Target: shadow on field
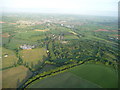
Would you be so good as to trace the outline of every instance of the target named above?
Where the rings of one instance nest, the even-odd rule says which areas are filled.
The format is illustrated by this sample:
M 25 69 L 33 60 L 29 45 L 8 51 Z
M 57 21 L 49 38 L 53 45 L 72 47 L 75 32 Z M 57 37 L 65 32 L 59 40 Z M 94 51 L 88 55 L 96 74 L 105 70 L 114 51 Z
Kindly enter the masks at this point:
M 42 66 L 43 68 L 45 64 L 44 63 L 45 60 L 47 60 L 47 57 L 45 56 L 44 55 L 42 59 L 44 60 L 42 61 L 39 60 L 37 63 L 38 64 L 33 64 L 33 62 L 31 62 L 30 67 L 33 69 L 35 69 L 35 72 L 34 70 L 31 76 L 31 71 L 28 70 L 27 72 L 23 72 L 26 73 L 26 78 L 25 76 L 23 80 L 22 81 L 19 77 L 17 81 L 17 87 L 16 85 L 17 88 L 22 86 L 27 80 L 38 73 L 42 68 Z
M 40 71 L 39 70 L 44 67 L 45 63 L 44 63 L 47 59 L 47 57 L 43 55 L 43 56 L 42 60 L 44 61 L 40 61 L 40 60 L 37 62 L 38 63 L 33 65 L 30 67 L 35 68 L 36 71 Z
M 20 78 L 18 78 L 17 82 L 16 86 L 17 85 L 16 87 L 18 88 L 22 85 L 31 77 L 32 77 L 33 73 L 31 76 L 31 72 L 28 70 L 26 73 L 26 78 L 25 76 L 23 80 L 20 80 Z

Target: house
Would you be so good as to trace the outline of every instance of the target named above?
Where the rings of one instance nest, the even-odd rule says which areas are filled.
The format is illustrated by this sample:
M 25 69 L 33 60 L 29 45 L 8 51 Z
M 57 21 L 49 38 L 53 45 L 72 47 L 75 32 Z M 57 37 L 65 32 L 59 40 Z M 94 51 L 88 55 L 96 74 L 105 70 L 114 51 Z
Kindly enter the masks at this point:
M 25 45 L 21 45 L 20 48 L 23 49 L 32 49 L 36 47 L 33 45 L 29 45 L 23 44 Z

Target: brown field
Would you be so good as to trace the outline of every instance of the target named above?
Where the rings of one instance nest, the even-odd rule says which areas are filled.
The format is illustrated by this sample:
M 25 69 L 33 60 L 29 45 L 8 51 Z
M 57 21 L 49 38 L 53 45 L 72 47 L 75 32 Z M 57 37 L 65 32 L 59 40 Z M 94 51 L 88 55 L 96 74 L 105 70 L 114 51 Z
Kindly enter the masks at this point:
M 101 29 L 97 29 L 99 30 L 95 30 L 95 32 L 103 31 L 108 32 L 118 32 L 118 30 L 111 30 Z
M 115 36 L 120 36 L 120 35 L 114 34 L 116 35 L 112 35 Z
M 8 33 L 4 33 L 5 34 L 1 34 L 3 35 L 1 36 L 6 38 L 10 36 Z
M 3 70 L 2 73 L 2 87 L 5 88 L 15 88 L 21 85 L 21 83 L 25 82 L 32 74 L 31 70 L 30 72 L 29 69 L 25 68 L 27 67 L 21 66 L 17 66 L 19 67 L 10 68 L 12 69 Z
M 0 20 L 0 23 L 7 23 L 5 22 L 1 22 Z
M 99 30 L 95 30 L 95 32 L 104 31 L 108 31 L 110 30 L 102 29 L 97 29 Z

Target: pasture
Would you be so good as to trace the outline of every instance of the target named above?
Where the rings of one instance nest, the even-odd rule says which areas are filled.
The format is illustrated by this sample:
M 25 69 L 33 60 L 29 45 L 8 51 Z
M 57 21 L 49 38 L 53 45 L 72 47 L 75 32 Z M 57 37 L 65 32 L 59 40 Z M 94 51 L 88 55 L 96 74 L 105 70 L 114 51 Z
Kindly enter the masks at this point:
M 44 29 L 45 30 L 36 29 L 33 31 L 38 31 L 45 32 L 50 30 Z
M 2 87 L 5 88 L 16 88 L 20 86 L 18 85 L 20 85 L 28 79 L 32 74 L 31 70 L 30 72 L 29 69 L 25 68 L 27 67 L 21 66 L 17 66 L 19 67 L 10 68 L 12 69 L 3 70 L 2 73 Z
M 81 78 L 77 76 L 76 76 L 73 74 L 69 72 L 63 72 L 65 73 L 61 73 L 57 75 L 46 78 L 42 80 L 37 80 L 39 81 L 34 82 L 30 85 L 29 86 L 28 88 L 99 88 L 99 86 L 95 84 Z
M 13 38 L 13 40 L 12 38 L 9 44 L 8 42 L 7 46 L 6 44 L 7 48 L 12 49 L 17 49 L 21 46 L 19 45 L 28 44 L 33 45 L 37 43 L 37 42 L 27 40 L 17 39 Z
M 112 68 L 104 65 L 98 64 L 85 64 L 78 66 L 71 69 L 66 72 L 53 76 L 51 76 L 41 80 L 38 80 L 29 85 L 28 88 L 117 88 L 117 81 L 118 77 L 117 76 L 117 72 Z
M 3 48 L 2 49 L 2 68 L 5 68 L 10 67 L 17 63 L 18 59 L 16 56 L 15 52 L 11 50 Z
M 66 40 L 76 39 L 80 39 L 75 35 L 65 35 L 64 38 Z
M 75 75 L 87 80 L 97 84 L 104 88 L 116 88 L 117 86 L 117 82 L 118 84 L 117 79 L 118 81 L 118 76 L 116 75 L 118 75 L 116 71 L 112 68 L 104 65 L 98 64 L 86 64 L 82 65 L 70 70 L 71 73 L 75 74 Z
M 21 50 L 19 53 L 20 57 L 22 58 L 24 64 L 25 63 L 29 65 L 27 66 L 33 67 L 41 66 L 40 65 L 44 60 L 44 58 L 45 60 L 47 56 L 46 49 L 44 48 L 34 48 L 36 49 L 26 50 Z
M 32 36 L 36 37 L 34 36 L 39 36 L 39 37 L 45 34 L 44 32 L 40 32 L 32 31 L 29 31 L 25 32 L 20 32 L 15 35 L 14 38 L 19 39 L 26 40 L 30 40 L 30 38 L 34 37 Z

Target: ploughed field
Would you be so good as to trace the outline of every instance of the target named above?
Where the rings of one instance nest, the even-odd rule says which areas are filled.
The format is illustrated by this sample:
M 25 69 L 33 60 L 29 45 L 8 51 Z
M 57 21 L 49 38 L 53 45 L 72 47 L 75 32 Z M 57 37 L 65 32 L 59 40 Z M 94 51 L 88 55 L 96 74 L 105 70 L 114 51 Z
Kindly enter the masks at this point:
M 112 67 L 111 67 L 100 64 L 85 64 L 78 66 L 73 68 L 73 69 L 68 70 L 67 72 L 61 73 L 57 75 L 48 77 L 44 79 L 35 81 L 36 82 L 31 83 L 28 87 L 29 88 L 116 88 L 117 86 L 118 81 L 117 83 L 118 78 L 117 73 Z

